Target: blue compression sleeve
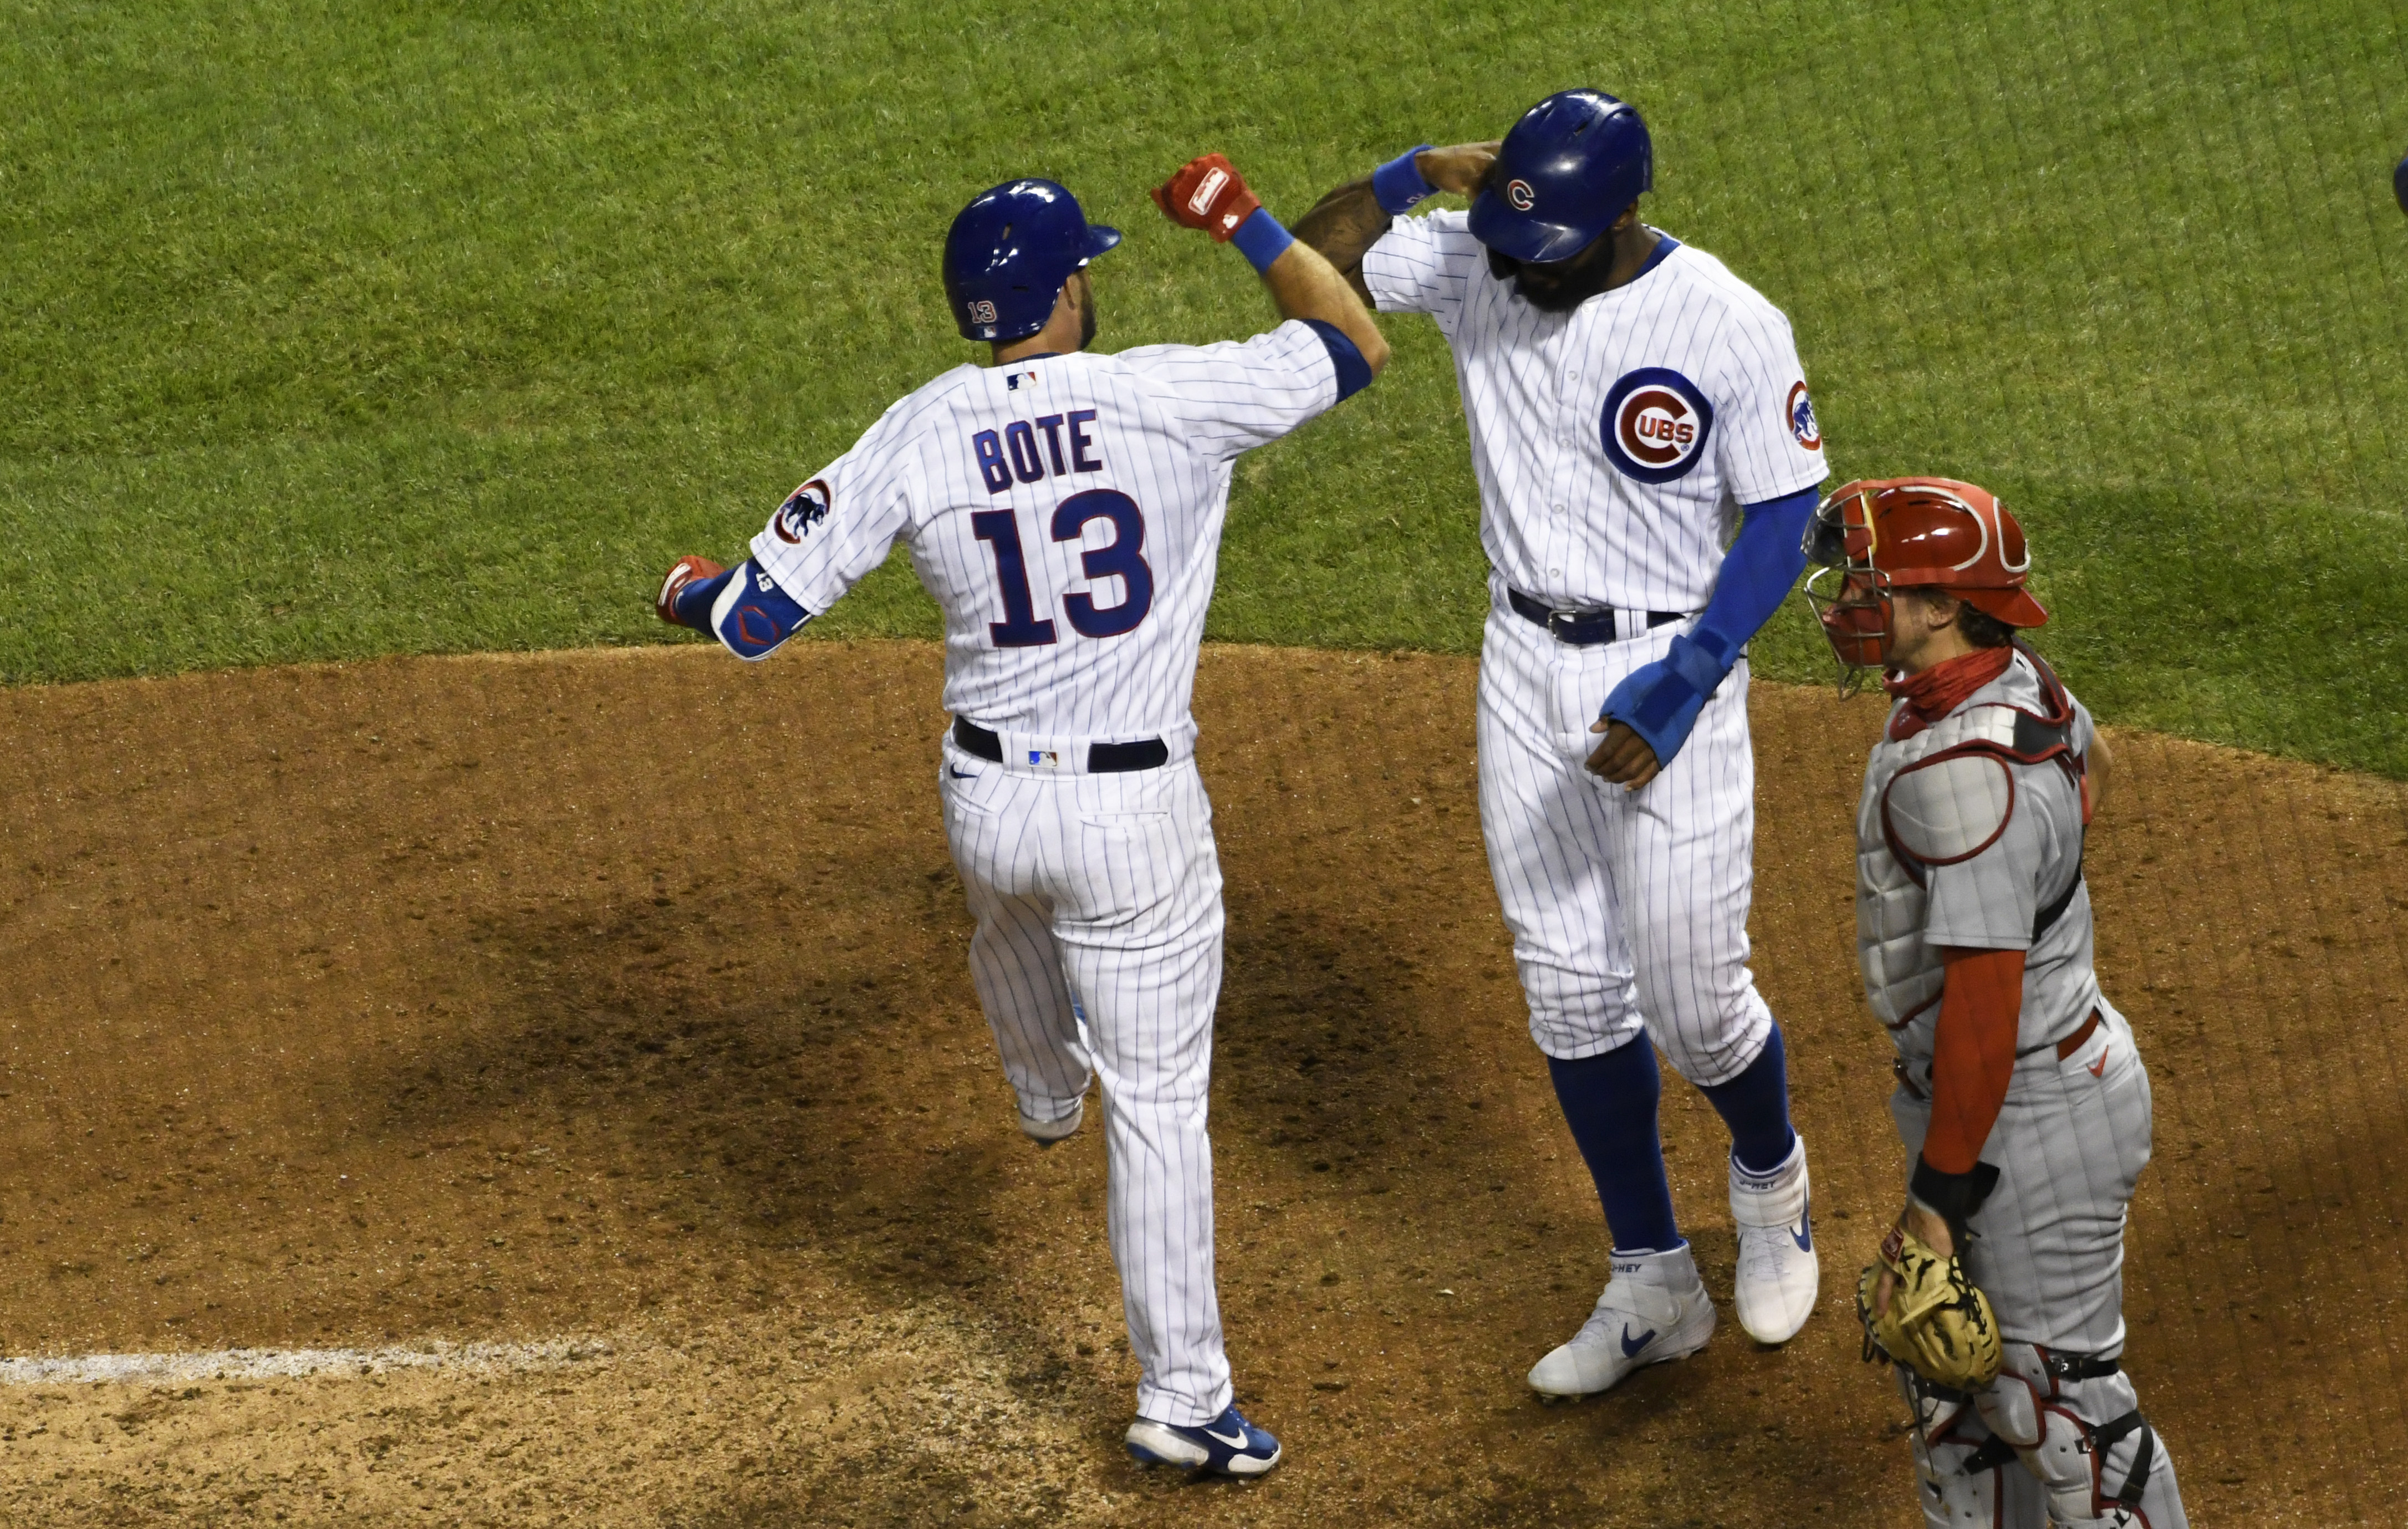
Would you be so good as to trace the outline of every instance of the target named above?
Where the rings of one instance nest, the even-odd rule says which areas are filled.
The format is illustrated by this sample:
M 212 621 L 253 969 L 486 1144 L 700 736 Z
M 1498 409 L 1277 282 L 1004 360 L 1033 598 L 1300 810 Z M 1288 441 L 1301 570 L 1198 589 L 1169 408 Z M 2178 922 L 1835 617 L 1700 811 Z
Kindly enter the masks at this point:
M 1312 328 L 1322 340 L 1331 358 L 1337 373 L 1338 398 L 1340 402 L 1369 385 L 1372 376 L 1369 364 L 1354 342 L 1334 325 L 1322 320 L 1306 319 L 1301 321 Z
M 1707 698 L 1715 692 L 1748 642 L 1784 600 L 1805 563 L 1801 539 L 1818 500 L 1812 489 L 1744 508 L 1742 526 L 1721 564 L 1715 589 L 1691 632 L 1671 638 L 1663 659 L 1632 671 L 1608 695 L 1599 717 L 1623 721 L 1647 743 L 1660 764 L 1669 764 L 1689 734 Z
M 1721 564 L 1717 585 L 1689 637 L 1727 673 L 1744 646 L 1782 605 L 1806 565 L 1802 536 L 1819 500 L 1812 488 L 1743 508 L 1742 526 Z

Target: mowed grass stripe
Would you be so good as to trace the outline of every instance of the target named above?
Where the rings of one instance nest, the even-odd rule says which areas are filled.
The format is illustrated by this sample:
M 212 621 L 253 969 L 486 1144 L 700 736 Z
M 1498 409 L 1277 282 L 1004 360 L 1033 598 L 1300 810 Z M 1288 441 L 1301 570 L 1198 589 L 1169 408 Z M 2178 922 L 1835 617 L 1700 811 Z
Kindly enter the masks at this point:
M 1404 144 L 1491 135 L 1547 89 L 1594 81 L 1639 100 L 1659 135 L 1655 221 L 1724 257 L 1793 315 L 1839 473 L 1948 469 L 2000 488 L 2032 528 L 2058 623 L 2043 643 L 2113 719 L 2408 774 L 2395 697 L 2408 679 L 2400 520 L 2408 486 L 2408 224 L 2389 200 L 2388 167 L 2408 142 L 2401 7 L 2366 0 L 1965 7 L 1789 4 L 1644 5 L 1579 17 L 1530 7 L 1149 7 L 631 5 L 11 7 L 0 41 L 0 678 L 22 682 L 384 653 L 661 641 L 645 603 L 653 572 L 679 550 L 734 551 L 787 488 L 842 449 L 894 397 L 973 353 L 953 336 L 935 281 L 937 239 L 967 193 L 1013 172 L 1052 173 L 1133 236 L 1098 271 L 1108 345 L 1215 338 L 1259 325 L 1268 310 L 1239 261 L 1161 223 L 1143 190 L 1191 151 L 1225 149 L 1284 214 Z M 1427 321 L 1397 318 L 1398 363 L 1364 399 L 1240 465 L 1211 633 L 1233 641 L 1470 650 L 1484 609 L 1474 495 L 1450 365 Z M 934 615 L 897 558 L 823 624 L 832 634 L 933 634 Z M 1807 679 L 1824 663 L 1802 622 L 1785 617 L 1758 647 L 1760 669 Z

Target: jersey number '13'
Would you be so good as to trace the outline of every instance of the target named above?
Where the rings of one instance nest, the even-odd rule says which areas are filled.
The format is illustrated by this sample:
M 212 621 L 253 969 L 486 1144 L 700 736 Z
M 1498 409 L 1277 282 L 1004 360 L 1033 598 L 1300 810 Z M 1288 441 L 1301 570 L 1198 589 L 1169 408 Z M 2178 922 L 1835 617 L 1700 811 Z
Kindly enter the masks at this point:
M 1153 572 L 1141 555 L 1146 528 L 1140 508 L 1125 495 L 1112 489 L 1081 491 L 1061 502 L 1051 516 L 1051 536 L 1055 542 L 1080 541 L 1088 523 L 1101 518 L 1113 523 L 1113 541 L 1082 552 L 1082 569 L 1089 582 L 1118 576 L 1125 590 L 1121 603 L 1098 608 L 1089 593 L 1069 593 L 1061 598 L 1065 614 L 1076 632 L 1090 638 L 1116 637 L 1136 627 L 1150 611 L 1154 591 Z M 1057 642 L 1054 622 L 1036 616 L 1019 525 L 1014 511 L 997 510 L 974 513 L 970 519 L 975 537 L 992 544 L 1006 619 L 989 624 L 991 637 L 996 647 L 1043 646 Z

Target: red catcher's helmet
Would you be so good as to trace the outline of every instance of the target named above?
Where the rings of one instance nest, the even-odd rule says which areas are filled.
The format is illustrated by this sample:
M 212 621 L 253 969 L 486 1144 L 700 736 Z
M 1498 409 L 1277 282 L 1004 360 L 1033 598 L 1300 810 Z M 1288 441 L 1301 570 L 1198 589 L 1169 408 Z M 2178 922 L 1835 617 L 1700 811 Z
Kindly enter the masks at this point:
M 2030 628 L 2045 624 L 2048 614 L 2025 587 L 2031 556 L 2023 531 L 2012 514 L 1989 492 L 1969 483 L 1935 477 L 1851 481 L 1822 500 L 1806 536 L 1805 552 L 1823 570 L 1809 579 L 1806 593 L 1842 664 L 1854 670 L 1885 665 L 1891 627 L 1890 596 L 1897 589 L 1933 587 L 1947 591 L 2009 626 Z M 1836 591 L 1815 586 L 1837 574 Z

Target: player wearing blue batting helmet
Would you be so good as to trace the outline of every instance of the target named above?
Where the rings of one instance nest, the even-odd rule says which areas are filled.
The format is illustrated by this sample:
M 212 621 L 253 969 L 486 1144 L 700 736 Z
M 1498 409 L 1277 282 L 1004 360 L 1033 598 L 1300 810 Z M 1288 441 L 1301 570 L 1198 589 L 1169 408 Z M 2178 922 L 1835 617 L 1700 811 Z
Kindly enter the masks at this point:
M 962 337 L 977 341 L 1007 342 L 1036 334 L 1046 324 L 1066 283 L 1093 259 L 1115 247 L 1123 238 L 1116 228 L 1088 224 L 1075 196 L 1056 182 L 1028 177 L 994 186 L 975 196 L 953 220 L 945 243 L 942 270 L 945 288 Z
M 1605 233 L 1640 195 L 1652 189 L 1653 156 L 1650 136 L 1635 107 L 1591 88 L 1553 94 L 1529 108 L 1503 138 L 1486 183 L 1470 209 L 1469 230 L 1485 247 L 1518 263 L 1547 264 L 1571 259 Z

